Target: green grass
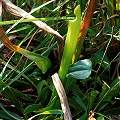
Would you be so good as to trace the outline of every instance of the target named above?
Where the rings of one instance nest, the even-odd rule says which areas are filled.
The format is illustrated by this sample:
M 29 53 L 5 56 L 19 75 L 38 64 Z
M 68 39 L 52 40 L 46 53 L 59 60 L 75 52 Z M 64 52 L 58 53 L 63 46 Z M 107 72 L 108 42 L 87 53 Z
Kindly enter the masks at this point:
M 118 0 L 105 0 L 103 3 L 98 0 L 98 6 L 91 19 L 90 26 L 88 24 L 88 30 L 84 31 L 81 37 L 83 38 L 83 42 L 81 45 L 78 41 L 73 48 L 73 43 L 64 42 L 60 43 L 57 39 L 63 39 L 63 37 L 65 41 L 68 31 L 68 22 L 69 20 L 73 21 L 75 19 L 74 10 L 77 5 L 81 4 L 81 10 L 82 22 L 84 21 L 85 11 L 88 6 L 87 2 L 82 0 L 70 1 L 71 0 L 65 1 L 53 1 L 46 6 L 44 0 L 37 1 L 31 0 L 17 0 L 14 4 L 18 6 L 22 9 L 33 15 L 36 18 L 25 18 L 25 16 L 21 18 L 17 18 L 4 9 L 1 15 L 2 21 L 0 21 L 0 27 L 2 26 L 6 32 L 7 36 L 11 37 L 15 37 L 12 41 L 13 44 L 22 48 L 29 50 L 31 52 L 25 52 L 27 53 L 26 57 L 21 54 L 17 52 L 12 52 L 5 46 L 0 49 L 0 119 L 11 120 L 18 120 L 22 119 L 29 120 L 33 119 L 40 120 L 64 120 L 64 111 L 61 110 L 61 106 L 60 101 L 51 77 L 55 72 L 59 73 L 62 82 L 66 92 L 69 106 L 71 111 L 72 117 L 73 120 L 88 120 L 90 111 L 94 112 L 95 114 L 94 118 L 98 120 L 106 119 L 110 120 L 115 115 L 120 115 L 120 99 L 119 95 L 120 89 L 120 74 L 119 70 L 120 58 L 120 18 L 118 14 L 120 9 Z M 35 64 L 39 57 L 47 59 L 51 64 L 51 66 L 47 67 L 46 66 L 45 73 Z M 51 27 L 55 31 L 50 32 L 43 30 L 32 22 L 41 21 Z M 66 63 L 70 60 L 69 64 L 63 64 L 61 65 L 60 55 L 62 51 L 63 53 L 62 60 L 66 61 Z M 73 33 L 69 32 L 70 36 L 71 36 L 69 40 L 74 39 Z M 74 59 L 78 49 L 80 51 L 77 56 L 77 58 L 73 60 Z M 64 49 L 67 45 L 68 52 L 65 53 Z M 82 25 L 79 25 L 77 30 L 79 34 L 79 31 Z M 65 47 L 63 49 L 59 49 L 60 45 Z M 62 72 L 66 74 L 62 77 Z M 73 50 L 73 53 L 69 52 Z M 46 65 L 44 62 L 42 65 Z M 33 56 L 31 60 L 31 55 Z M 62 66 L 62 69 L 59 67 Z

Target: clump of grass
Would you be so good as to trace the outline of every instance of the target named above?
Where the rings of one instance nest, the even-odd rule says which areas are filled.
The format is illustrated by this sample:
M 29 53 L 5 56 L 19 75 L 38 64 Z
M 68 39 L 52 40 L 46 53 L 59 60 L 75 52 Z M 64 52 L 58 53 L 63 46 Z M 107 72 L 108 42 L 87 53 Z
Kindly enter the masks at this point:
M 61 120 L 64 119 L 64 111 L 61 110 L 60 101 L 57 93 L 53 84 L 51 76 L 56 72 L 58 73 L 66 92 L 67 97 L 72 116 L 72 119 L 84 120 L 89 119 L 112 119 L 113 115 L 120 114 L 119 99 L 119 85 L 120 81 L 119 72 L 119 40 L 120 36 L 119 25 L 119 0 L 106 0 L 102 1 L 90 0 L 89 2 L 80 0 L 72 1 L 49 1 L 50 4 L 46 5 L 45 1 L 35 1 L 31 0 L 21 1 L 17 0 L 14 4 L 15 6 L 19 6 L 19 10 L 27 14 L 26 11 L 28 11 L 31 18 L 23 19 L 26 17 L 19 14 L 20 19 L 14 17 L 11 13 L 8 19 L 6 13 L 9 11 L 0 11 L 0 20 L 3 16 L 3 21 L 0 22 L 1 28 L 0 36 L 2 41 L 8 48 L 4 47 L 2 43 L 0 50 L 0 91 L 1 95 L 0 106 L 0 118 L 9 120 L 16 119 L 16 120 L 23 119 L 27 120 L 34 119 L 42 119 L 46 120 L 51 119 Z M 11 1 L 7 0 L 3 0 L 4 4 L 6 2 L 5 6 Z M 40 24 L 48 26 L 43 29 Z M 34 11 L 33 17 L 29 12 Z M 0 1 L 0 9 L 2 6 L 2 1 Z M 38 30 L 38 25 L 42 29 Z M 4 34 L 3 28 L 7 32 Z M 15 37 L 12 41 L 10 37 Z M 10 10 L 10 6 L 6 9 Z M 36 23 L 34 25 L 30 22 Z M 66 37 L 65 41 L 62 40 Z M 43 8 L 39 6 L 44 6 Z M 62 56 L 62 60 L 60 60 Z

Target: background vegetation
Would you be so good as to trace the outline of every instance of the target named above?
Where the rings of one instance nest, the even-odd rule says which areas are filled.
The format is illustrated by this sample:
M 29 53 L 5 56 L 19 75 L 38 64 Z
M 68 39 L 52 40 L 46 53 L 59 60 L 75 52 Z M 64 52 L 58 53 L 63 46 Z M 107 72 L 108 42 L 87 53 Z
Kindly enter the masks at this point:
M 68 102 L 71 112 L 73 120 L 90 120 L 94 119 L 101 120 L 112 120 L 115 116 L 120 114 L 120 0 L 98 0 L 95 8 L 91 8 L 89 12 L 86 8 L 89 8 L 89 2 L 95 0 L 58 0 L 54 1 L 46 5 L 45 4 L 48 0 L 12 0 L 13 4 L 28 12 L 35 10 L 32 14 L 38 20 L 42 21 L 59 33 L 57 36 L 51 32 L 51 34 L 32 23 L 33 18 L 24 19 L 25 17 L 18 18 L 20 14 L 18 9 L 18 15 L 14 16 L 7 7 L 7 0 L 3 0 L 1 4 L 3 7 L 1 16 L 2 20 L 0 23 L 1 27 L 3 28 L 7 35 L 14 45 L 11 47 L 19 46 L 32 52 L 32 53 L 20 51 L 10 48 L 10 43 L 5 41 L 6 47 L 3 44 L 2 35 L 5 33 L 0 32 L 1 39 L 0 42 L 0 118 L 8 120 L 34 119 L 37 120 L 63 120 L 64 118 L 63 112 L 61 109 L 60 101 L 51 78 L 52 75 L 57 72 L 59 74 L 67 95 Z M 63 38 L 66 39 L 68 27 L 68 21 L 75 19 L 74 10 L 79 3 L 81 7 L 80 17 L 80 30 L 83 23 L 90 29 L 81 32 L 79 38 L 84 40 L 81 42 L 77 41 L 75 48 L 73 49 L 74 40 L 68 47 L 64 46 Z M 92 14 L 92 10 L 94 13 L 90 20 L 85 18 L 87 12 Z M 75 53 L 78 53 L 74 50 L 79 50 L 77 57 L 74 60 Z M 72 31 L 69 35 L 74 37 L 74 33 Z M 61 57 L 64 62 L 66 63 L 61 65 Z M 70 50 L 73 50 L 74 54 L 69 53 Z M 63 52 L 64 48 L 69 52 Z M 34 10 L 40 6 L 42 8 Z M 62 70 L 60 70 L 60 66 L 62 66 Z M 44 8 L 40 5 L 45 5 Z M 71 63 L 68 63 L 69 59 Z M 38 63 L 40 59 L 40 64 Z

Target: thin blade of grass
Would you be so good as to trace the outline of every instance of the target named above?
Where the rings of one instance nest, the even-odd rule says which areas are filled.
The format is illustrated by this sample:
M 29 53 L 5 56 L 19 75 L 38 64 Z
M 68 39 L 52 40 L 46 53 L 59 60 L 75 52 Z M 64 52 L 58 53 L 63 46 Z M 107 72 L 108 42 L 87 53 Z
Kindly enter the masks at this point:
M 39 20 L 44 21 L 52 21 L 65 20 L 72 20 L 76 17 L 70 17 L 62 16 L 64 17 L 60 17 L 48 18 L 38 18 L 30 19 L 30 18 L 22 20 L 21 23 L 30 22 L 37 21 L 41 21 Z M 12 20 L 8 21 L 4 21 L 0 22 L 0 25 L 6 25 L 13 24 L 19 21 L 20 20 Z

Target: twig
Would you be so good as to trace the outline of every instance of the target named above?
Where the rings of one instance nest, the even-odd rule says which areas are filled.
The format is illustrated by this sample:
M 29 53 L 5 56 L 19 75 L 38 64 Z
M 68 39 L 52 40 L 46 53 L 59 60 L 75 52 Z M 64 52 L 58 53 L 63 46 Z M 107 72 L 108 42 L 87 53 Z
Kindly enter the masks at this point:
M 55 87 L 57 91 L 58 95 L 60 99 L 62 109 L 64 113 L 64 120 L 72 120 L 71 113 L 68 103 L 66 94 L 63 86 L 59 77 L 57 73 L 56 72 L 53 76 L 52 74 L 52 79 Z

